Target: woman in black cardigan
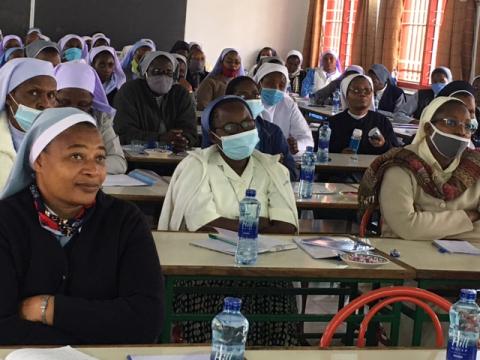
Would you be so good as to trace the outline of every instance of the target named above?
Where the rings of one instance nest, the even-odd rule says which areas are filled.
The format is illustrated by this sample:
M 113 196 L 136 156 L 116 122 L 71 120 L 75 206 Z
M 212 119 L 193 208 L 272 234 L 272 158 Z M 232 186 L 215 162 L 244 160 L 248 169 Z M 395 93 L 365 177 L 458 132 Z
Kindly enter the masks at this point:
M 163 309 L 163 280 L 157 253 L 150 231 L 140 211 L 133 205 L 105 195 L 100 189 L 105 177 L 105 149 L 93 118 L 79 110 L 70 107 L 43 110 L 27 134 L 20 148 L 9 180 L 0 200 L 0 298 L 0 344 L 7 345 L 29 344 L 79 344 L 154 343 L 160 334 Z

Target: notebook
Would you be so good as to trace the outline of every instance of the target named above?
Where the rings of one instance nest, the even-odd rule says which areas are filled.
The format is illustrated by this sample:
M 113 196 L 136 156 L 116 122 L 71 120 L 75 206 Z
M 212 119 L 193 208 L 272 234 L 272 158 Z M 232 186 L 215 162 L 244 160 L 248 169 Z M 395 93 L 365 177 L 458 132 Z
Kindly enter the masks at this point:
M 207 238 L 191 241 L 190 244 L 196 246 L 231 255 L 234 255 L 236 250 L 238 240 L 238 236 L 237 232 L 219 228 L 214 228 L 219 234 L 209 234 Z M 258 254 L 296 249 L 297 245 L 292 242 L 288 242 L 283 240 L 279 240 L 269 236 L 259 235 L 258 238 Z
M 302 243 L 309 246 L 316 246 L 330 249 L 336 251 L 340 253 L 349 252 L 362 252 L 374 250 L 374 247 L 369 244 L 362 242 L 359 238 L 346 236 L 317 236 L 317 237 L 305 239 L 301 239 Z
M 433 244 L 438 247 L 440 251 L 450 253 L 454 253 L 474 255 L 480 255 L 480 248 L 476 247 L 467 241 L 453 240 L 433 240 Z
M 16 350 L 12 352 L 6 356 L 5 360 L 97 360 L 97 358 L 92 357 L 81 352 L 69 346 L 64 347 L 45 349 L 37 349 L 27 348 Z

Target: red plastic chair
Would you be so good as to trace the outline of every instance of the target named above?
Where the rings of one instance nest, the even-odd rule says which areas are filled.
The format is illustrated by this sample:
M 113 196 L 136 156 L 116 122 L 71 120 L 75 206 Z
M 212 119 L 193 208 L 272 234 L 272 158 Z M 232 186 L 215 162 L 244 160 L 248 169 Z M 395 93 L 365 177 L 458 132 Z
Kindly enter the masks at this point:
M 320 347 L 325 348 L 329 346 L 336 330 L 348 317 L 358 310 L 371 302 L 383 299 L 370 309 L 361 323 L 358 338 L 357 347 L 365 347 L 365 335 L 370 321 L 375 315 L 380 310 L 387 305 L 398 302 L 409 302 L 421 307 L 430 317 L 436 330 L 436 345 L 443 348 L 444 340 L 441 325 L 437 315 L 429 306 L 426 301 L 430 302 L 436 305 L 441 309 L 448 312 L 452 304 L 447 300 L 440 296 L 426 290 L 410 287 L 397 286 L 395 287 L 381 288 L 362 295 L 352 301 L 338 312 L 329 323 L 320 341 Z

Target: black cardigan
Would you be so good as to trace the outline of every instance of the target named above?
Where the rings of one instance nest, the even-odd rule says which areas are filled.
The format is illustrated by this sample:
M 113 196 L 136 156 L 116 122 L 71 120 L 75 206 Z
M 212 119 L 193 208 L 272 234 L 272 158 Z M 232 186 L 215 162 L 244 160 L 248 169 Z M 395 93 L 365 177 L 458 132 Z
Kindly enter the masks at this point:
M 27 189 L 0 202 L 0 287 L 0 345 L 34 344 L 78 344 L 153 343 L 158 338 L 162 325 L 164 284 L 158 257 L 151 233 L 140 211 L 133 205 L 111 197 L 99 192 L 94 212 L 78 233 L 62 248 L 54 235 L 40 226 L 30 191 Z M 40 294 L 50 294 L 55 296 L 54 307 L 54 325 L 49 326 L 20 319 L 18 313 L 19 304 L 23 299 Z
M 383 115 L 377 112 L 369 111 L 367 115 L 359 120 L 355 119 L 348 114 L 348 109 L 329 118 L 329 125 L 332 130 L 329 148 L 330 152 L 335 153 L 340 153 L 349 146 L 350 140 L 354 129 L 358 128 L 362 130 L 362 136 L 358 152 L 360 154 L 371 154 L 376 155 L 384 153 L 393 147 L 400 146 L 389 120 Z M 368 139 L 368 132 L 375 127 L 378 127 L 385 140 L 384 146 L 377 148 L 371 145 Z
M 160 123 L 163 122 L 167 131 L 174 129 L 182 129 L 184 135 L 192 146 L 197 143 L 197 123 L 194 105 L 191 96 L 182 86 L 177 84 L 173 86 L 169 92 L 164 96 L 159 108 L 154 94 L 149 88 L 144 79 L 136 79 L 125 83 L 115 95 L 114 106 L 117 111 L 114 120 L 114 130 L 119 136 L 121 144 L 128 144 L 133 140 L 158 141 L 160 136 Z

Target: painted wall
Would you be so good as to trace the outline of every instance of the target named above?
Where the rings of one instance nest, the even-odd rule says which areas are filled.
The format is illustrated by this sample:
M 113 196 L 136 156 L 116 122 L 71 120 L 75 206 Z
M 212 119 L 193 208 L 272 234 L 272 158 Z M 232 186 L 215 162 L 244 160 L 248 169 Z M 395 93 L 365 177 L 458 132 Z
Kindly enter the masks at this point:
M 188 0 L 187 5 L 185 36 L 186 42 L 194 41 L 200 43 L 207 56 L 207 63 L 213 66 L 222 49 L 226 47 L 234 47 L 240 51 L 245 66 L 249 68 L 254 64 L 256 55 L 262 47 L 267 46 L 273 47 L 278 51 L 280 56 L 284 57 L 289 50 L 296 49 L 302 51 L 305 34 L 308 11 L 309 0 L 248 0 L 236 1 L 214 0 Z

